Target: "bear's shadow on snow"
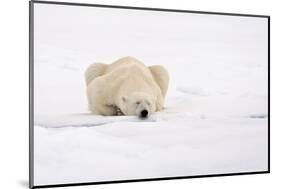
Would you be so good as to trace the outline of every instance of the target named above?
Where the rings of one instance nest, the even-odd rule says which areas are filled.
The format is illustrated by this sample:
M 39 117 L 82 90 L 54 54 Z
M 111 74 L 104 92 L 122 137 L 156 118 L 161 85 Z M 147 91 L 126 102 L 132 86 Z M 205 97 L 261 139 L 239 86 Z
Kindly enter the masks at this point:
M 42 127 L 49 128 L 54 128 L 75 127 L 91 127 L 102 126 L 107 125 L 112 123 L 133 122 L 156 122 L 160 119 L 153 115 L 145 119 L 141 119 L 136 116 L 128 116 L 124 115 L 108 116 L 94 115 L 90 113 L 83 113 L 81 114 L 73 114 L 57 116 L 45 116 L 39 117 L 38 115 L 38 121 L 35 121 L 35 125 Z

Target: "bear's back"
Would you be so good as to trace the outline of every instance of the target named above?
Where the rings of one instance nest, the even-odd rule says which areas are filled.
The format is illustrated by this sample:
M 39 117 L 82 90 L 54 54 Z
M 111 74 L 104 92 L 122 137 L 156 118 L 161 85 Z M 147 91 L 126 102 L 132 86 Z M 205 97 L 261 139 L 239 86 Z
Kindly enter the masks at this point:
M 119 70 L 129 69 L 131 67 L 139 67 L 141 69 L 147 69 L 145 65 L 141 62 L 135 58 L 133 57 L 131 57 L 127 56 L 129 57 L 124 57 L 120 59 L 119 59 L 111 64 L 109 65 L 108 66 L 105 73 L 106 74 Z
M 155 82 L 151 73 L 148 67 L 147 67 L 141 62 L 135 58 L 131 57 L 124 57 L 108 65 L 104 75 L 101 77 L 106 83 L 110 83 L 115 86 L 116 85 L 118 89 L 122 83 L 122 87 L 129 88 L 132 90 L 138 89 L 139 90 L 143 87 L 147 88 L 156 87 L 156 82 Z

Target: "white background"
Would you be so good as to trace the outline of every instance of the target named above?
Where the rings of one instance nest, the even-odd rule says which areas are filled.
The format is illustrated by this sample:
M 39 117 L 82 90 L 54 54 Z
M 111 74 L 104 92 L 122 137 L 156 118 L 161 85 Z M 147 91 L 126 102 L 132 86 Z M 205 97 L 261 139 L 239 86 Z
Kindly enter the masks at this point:
M 1 33 L 0 37 L 1 51 L 1 62 L 2 66 L 0 70 L 1 102 L 0 101 L 1 119 L 0 144 L 1 150 L 0 159 L 0 172 L 1 188 L 26 188 L 28 180 L 28 2 L 24 0 L 2 2 L 0 13 Z M 111 1 L 86 1 L 79 0 L 81 2 L 135 6 L 166 8 L 225 12 L 231 12 L 255 14 L 266 14 L 271 16 L 271 49 L 271 79 L 272 93 L 271 97 L 272 101 L 271 106 L 271 143 L 272 154 L 271 163 L 271 175 L 257 175 L 211 178 L 207 178 L 153 182 L 131 183 L 113 185 L 89 186 L 83 188 L 144 188 L 156 188 L 154 187 L 169 188 L 173 187 L 182 188 L 204 188 L 208 187 L 225 188 L 253 187 L 258 188 L 278 188 L 278 181 L 281 168 L 279 146 L 280 139 L 279 135 L 280 127 L 278 127 L 278 113 L 277 108 L 279 105 L 278 97 L 281 96 L 281 91 L 278 87 L 279 71 L 280 65 L 279 48 L 277 45 L 281 42 L 279 34 L 281 29 L 280 22 L 281 14 L 277 5 L 278 1 L 245 1 L 240 0 L 232 1 L 221 1 L 217 0 L 209 1 L 203 1 L 199 0 L 193 1 L 168 1 L 144 0 L 137 2 L 121 0 L 117 2 Z

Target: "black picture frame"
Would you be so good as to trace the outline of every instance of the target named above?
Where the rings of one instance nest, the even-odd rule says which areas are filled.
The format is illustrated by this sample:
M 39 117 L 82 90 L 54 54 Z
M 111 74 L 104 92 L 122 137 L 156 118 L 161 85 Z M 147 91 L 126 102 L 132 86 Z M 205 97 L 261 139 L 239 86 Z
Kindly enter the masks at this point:
M 138 7 L 126 6 L 106 5 L 96 4 L 74 3 L 66 2 L 44 1 L 36 1 L 31 0 L 29 3 L 29 188 L 39 188 L 62 187 L 72 186 L 93 185 L 103 184 L 124 183 L 134 182 L 153 181 L 183 179 L 197 178 L 212 177 L 231 176 L 242 175 L 261 174 L 265 174 L 270 173 L 270 16 L 266 15 L 245 14 L 235 13 L 216 12 L 200 11 L 187 10 L 169 9 L 158 8 Z M 66 183 L 47 185 L 34 185 L 34 129 L 33 131 L 34 123 L 34 69 L 33 71 L 34 65 L 34 4 L 49 4 L 71 6 L 77 6 L 98 7 L 102 8 L 123 9 L 132 9 L 137 10 L 156 11 L 173 12 L 186 13 L 205 14 L 218 15 L 222 15 L 242 17 L 255 17 L 266 18 L 268 23 L 268 88 L 268 170 L 264 171 L 246 172 L 219 174 L 204 175 L 188 176 L 172 177 L 154 178 L 138 179 L 106 181 L 98 182 L 72 183 Z

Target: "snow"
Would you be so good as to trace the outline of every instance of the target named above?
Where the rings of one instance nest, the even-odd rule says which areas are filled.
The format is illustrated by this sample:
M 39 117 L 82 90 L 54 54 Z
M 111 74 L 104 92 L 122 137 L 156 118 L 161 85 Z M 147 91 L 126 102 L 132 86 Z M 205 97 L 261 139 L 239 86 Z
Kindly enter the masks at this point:
M 267 20 L 263 18 L 174 13 L 70 6 L 35 4 L 34 101 L 34 180 L 36 185 L 90 182 L 182 176 L 261 171 L 267 171 L 268 134 L 267 51 Z M 161 64 L 169 70 L 171 81 L 165 105 L 165 110 L 154 114 L 148 120 L 141 120 L 133 116 L 99 116 L 90 114 L 87 108 L 86 89 L 84 78 L 84 72 L 87 66 L 95 61 L 109 63 L 121 57 L 129 55 L 136 57 L 148 65 Z

